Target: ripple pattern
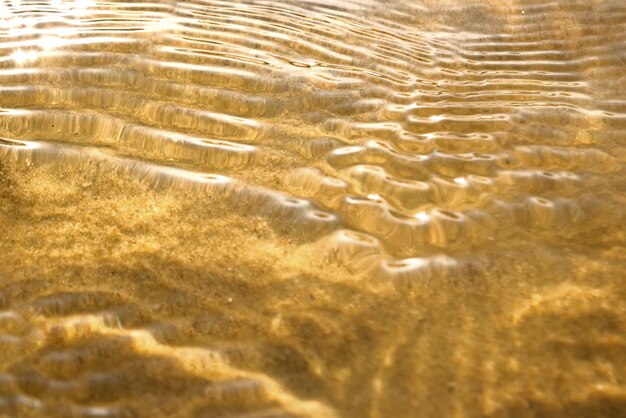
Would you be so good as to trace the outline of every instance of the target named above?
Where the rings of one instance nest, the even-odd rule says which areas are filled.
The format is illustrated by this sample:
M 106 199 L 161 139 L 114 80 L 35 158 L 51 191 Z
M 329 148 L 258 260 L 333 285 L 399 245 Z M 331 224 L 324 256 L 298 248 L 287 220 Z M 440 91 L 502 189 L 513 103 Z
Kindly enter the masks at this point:
M 268 273 L 245 256 L 241 263 L 263 278 L 257 285 L 232 273 L 233 263 L 185 273 L 163 266 L 167 280 L 147 268 L 112 263 L 74 273 L 84 279 L 69 286 L 61 277 L 58 284 L 37 285 L 35 276 L 59 269 L 17 270 L 8 263 L 0 269 L 0 415 L 26 417 L 291 417 L 292 416 L 584 417 L 616 416 L 625 411 L 623 286 L 626 240 L 626 5 L 622 1 L 0 1 L 0 197 L 12 208 L 0 223 L 10 237 L 11 219 L 38 222 L 72 237 L 94 228 L 114 234 L 105 224 L 127 216 L 137 225 L 116 227 L 146 237 L 150 228 L 197 243 L 185 256 L 170 247 L 184 271 L 185 260 L 207 260 L 202 233 L 217 235 L 237 222 L 272 261 L 279 250 L 261 242 L 289 241 L 282 272 Z M 144 218 L 104 192 L 85 204 L 115 213 L 72 221 L 63 204 L 36 216 L 23 215 L 9 170 L 49 170 L 77 197 L 107 182 L 120 193 L 150 196 L 154 212 Z M 33 258 L 55 256 L 67 242 L 39 243 L 36 232 L 24 243 Z M 238 308 L 209 304 L 197 291 L 248 295 Z M 583 364 L 577 373 L 546 377 L 540 366 Z M 135 255 L 155 244 L 148 241 L 116 251 Z M 0 250 L 19 256 L 19 244 L 5 239 Z M 217 205 L 229 216 L 223 225 L 206 206 Z M 594 343 L 580 342 L 572 328 L 592 332 Z M 165 217 L 189 202 L 185 221 Z M 89 277 L 116 277 L 103 285 Z M 300 304 L 284 300 L 309 294 Z M 255 300 L 254 285 L 268 300 Z M 72 246 L 76 258 L 87 250 Z

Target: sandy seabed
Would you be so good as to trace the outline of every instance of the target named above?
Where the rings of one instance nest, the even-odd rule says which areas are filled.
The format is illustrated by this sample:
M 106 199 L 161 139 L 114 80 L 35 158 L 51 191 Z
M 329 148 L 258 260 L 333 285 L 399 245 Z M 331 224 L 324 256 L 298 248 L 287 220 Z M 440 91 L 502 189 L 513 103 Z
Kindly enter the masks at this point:
M 622 1 L 497 2 L 493 1 L 276 1 L 104 2 L 88 1 L 0 2 L 0 417 L 264 417 L 508 417 L 591 418 L 626 416 L 626 10 Z

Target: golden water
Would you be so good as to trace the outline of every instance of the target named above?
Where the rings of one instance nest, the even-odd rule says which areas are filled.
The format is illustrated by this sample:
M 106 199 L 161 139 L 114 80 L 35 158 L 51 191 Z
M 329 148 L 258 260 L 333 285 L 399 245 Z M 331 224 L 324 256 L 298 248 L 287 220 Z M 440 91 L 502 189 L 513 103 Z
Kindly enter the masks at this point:
M 626 417 L 626 3 L 621 0 L 522 1 L 506 0 L 205 0 L 145 2 L 0 0 L 0 417 L 437 417 Z

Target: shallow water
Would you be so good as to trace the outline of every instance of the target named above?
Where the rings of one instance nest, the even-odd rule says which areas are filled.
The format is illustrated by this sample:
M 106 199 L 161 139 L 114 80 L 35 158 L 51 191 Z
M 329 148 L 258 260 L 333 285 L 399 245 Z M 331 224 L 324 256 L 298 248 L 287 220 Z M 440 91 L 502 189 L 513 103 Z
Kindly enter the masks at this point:
M 622 1 L 543 1 L 365 0 L 129 2 L 0 0 L 0 417 L 590 417 L 626 417 L 626 4 Z

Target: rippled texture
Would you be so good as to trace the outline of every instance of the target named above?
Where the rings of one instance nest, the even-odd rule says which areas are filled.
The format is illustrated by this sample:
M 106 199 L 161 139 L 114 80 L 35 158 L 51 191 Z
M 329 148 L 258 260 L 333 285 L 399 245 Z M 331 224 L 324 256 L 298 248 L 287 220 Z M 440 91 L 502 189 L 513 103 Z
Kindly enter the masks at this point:
M 541 1 L 365 0 L 132 2 L 0 0 L 0 417 L 513 417 L 626 417 L 626 4 L 622 1 Z

